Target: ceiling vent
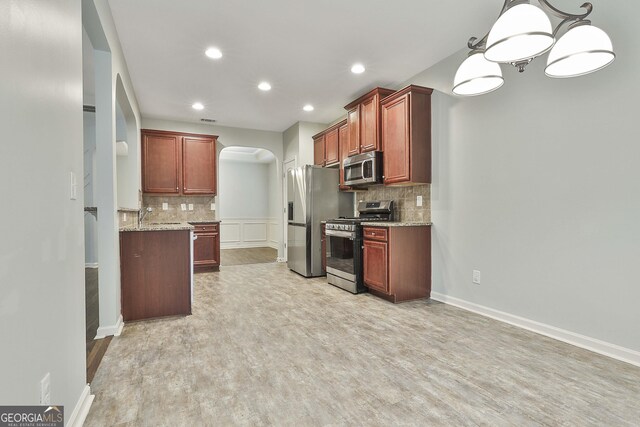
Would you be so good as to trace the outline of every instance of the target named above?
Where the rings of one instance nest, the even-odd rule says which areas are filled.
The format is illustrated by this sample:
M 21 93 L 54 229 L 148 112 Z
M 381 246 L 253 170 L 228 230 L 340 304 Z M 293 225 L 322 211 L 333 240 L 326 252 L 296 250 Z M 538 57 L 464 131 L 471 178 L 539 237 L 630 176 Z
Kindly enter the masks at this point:
M 215 123 L 216 121 L 215 119 L 203 118 L 199 119 L 203 122 L 210 123 Z

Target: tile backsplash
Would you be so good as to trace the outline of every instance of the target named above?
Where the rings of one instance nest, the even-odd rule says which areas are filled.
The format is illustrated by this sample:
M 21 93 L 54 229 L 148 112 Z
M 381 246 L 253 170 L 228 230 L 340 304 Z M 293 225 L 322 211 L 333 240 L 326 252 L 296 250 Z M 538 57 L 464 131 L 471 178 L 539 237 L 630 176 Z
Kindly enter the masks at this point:
M 211 210 L 211 204 L 215 202 L 215 196 L 159 196 L 143 195 L 143 209 L 150 207 L 154 210 L 148 213 L 145 218 L 145 222 L 178 222 L 201 221 L 212 221 L 216 219 L 215 210 Z M 168 209 L 163 211 L 162 207 L 163 202 L 168 204 Z M 180 209 L 182 204 L 186 205 L 187 210 Z M 193 205 L 193 210 L 189 210 L 189 205 Z
M 355 198 L 357 215 L 357 203 L 361 201 L 394 200 L 394 216 L 396 221 L 409 222 L 431 222 L 430 189 L 430 184 L 421 184 L 423 185 L 403 186 L 384 186 L 382 185 L 370 186 L 367 191 L 358 191 Z M 418 196 L 422 196 L 422 206 L 418 207 L 416 202 Z
M 118 210 L 119 226 L 122 227 L 133 227 L 137 226 L 138 222 L 138 211 L 131 209 L 122 209 L 122 208 Z

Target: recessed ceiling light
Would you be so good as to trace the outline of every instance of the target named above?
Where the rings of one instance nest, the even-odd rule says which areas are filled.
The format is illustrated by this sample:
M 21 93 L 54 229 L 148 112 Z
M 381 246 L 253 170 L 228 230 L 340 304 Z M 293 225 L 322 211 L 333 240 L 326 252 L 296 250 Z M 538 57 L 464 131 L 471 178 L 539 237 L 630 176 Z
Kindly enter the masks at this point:
M 204 105 L 202 103 L 198 102 L 197 102 L 193 104 L 192 103 L 192 108 L 196 110 L 202 110 L 204 109 Z
M 303 110 L 309 112 L 314 110 L 314 107 L 312 105 L 308 104 L 303 107 Z
M 351 68 L 351 72 L 355 74 L 360 74 L 364 72 L 365 70 L 365 66 L 359 63 L 355 63 Z
M 271 86 L 268 82 L 262 81 L 264 82 L 259 83 L 258 88 L 263 91 L 267 91 L 271 90 L 272 87 Z
M 209 47 L 205 52 L 206 56 L 213 59 L 218 59 L 222 57 L 222 52 L 217 48 L 213 47 Z

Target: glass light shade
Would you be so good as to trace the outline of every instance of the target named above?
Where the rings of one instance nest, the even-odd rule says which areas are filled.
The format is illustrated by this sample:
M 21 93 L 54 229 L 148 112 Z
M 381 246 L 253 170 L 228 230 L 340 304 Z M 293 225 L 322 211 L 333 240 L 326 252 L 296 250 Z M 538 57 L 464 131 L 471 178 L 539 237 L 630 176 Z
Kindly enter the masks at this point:
M 486 59 L 494 62 L 509 63 L 524 60 L 538 56 L 549 50 L 553 45 L 555 40 L 552 34 L 552 25 L 546 14 L 539 8 L 530 4 L 519 4 L 508 9 L 494 24 L 488 36 L 485 54 Z
M 549 55 L 545 72 L 549 77 L 559 78 L 576 77 L 600 70 L 613 62 L 615 56 L 610 38 L 602 29 L 588 25 L 581 25 L 571 29 L 562 37 L 558 41 Z
M 458 95 L 466 96 L 481 95 L 495 90 L 502 86 L 504 82 L 499 64 L 492 62 L 486 60 L 483 54 L 479 52 L 470 56 L 461 64 L 456 73 L 454 80 L 453 92 Z

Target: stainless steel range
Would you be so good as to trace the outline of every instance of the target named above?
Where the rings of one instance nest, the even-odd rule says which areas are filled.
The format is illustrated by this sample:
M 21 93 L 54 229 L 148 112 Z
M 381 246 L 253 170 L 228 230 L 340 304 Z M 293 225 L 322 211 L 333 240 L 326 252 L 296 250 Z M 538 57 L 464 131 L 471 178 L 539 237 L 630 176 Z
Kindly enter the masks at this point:
M 326 221 L 326 264 L 327 278 L 329 283 L 353 293 L 358 293 L 366 291 L 363 281 L 363 266 L 362 259 L 363 239 L 362 222 L 393 221 L 393 201 L 372 201 L 368 202 L 360 202 L 358 206 L 359 217 L 353 218 L 339 218 Z

